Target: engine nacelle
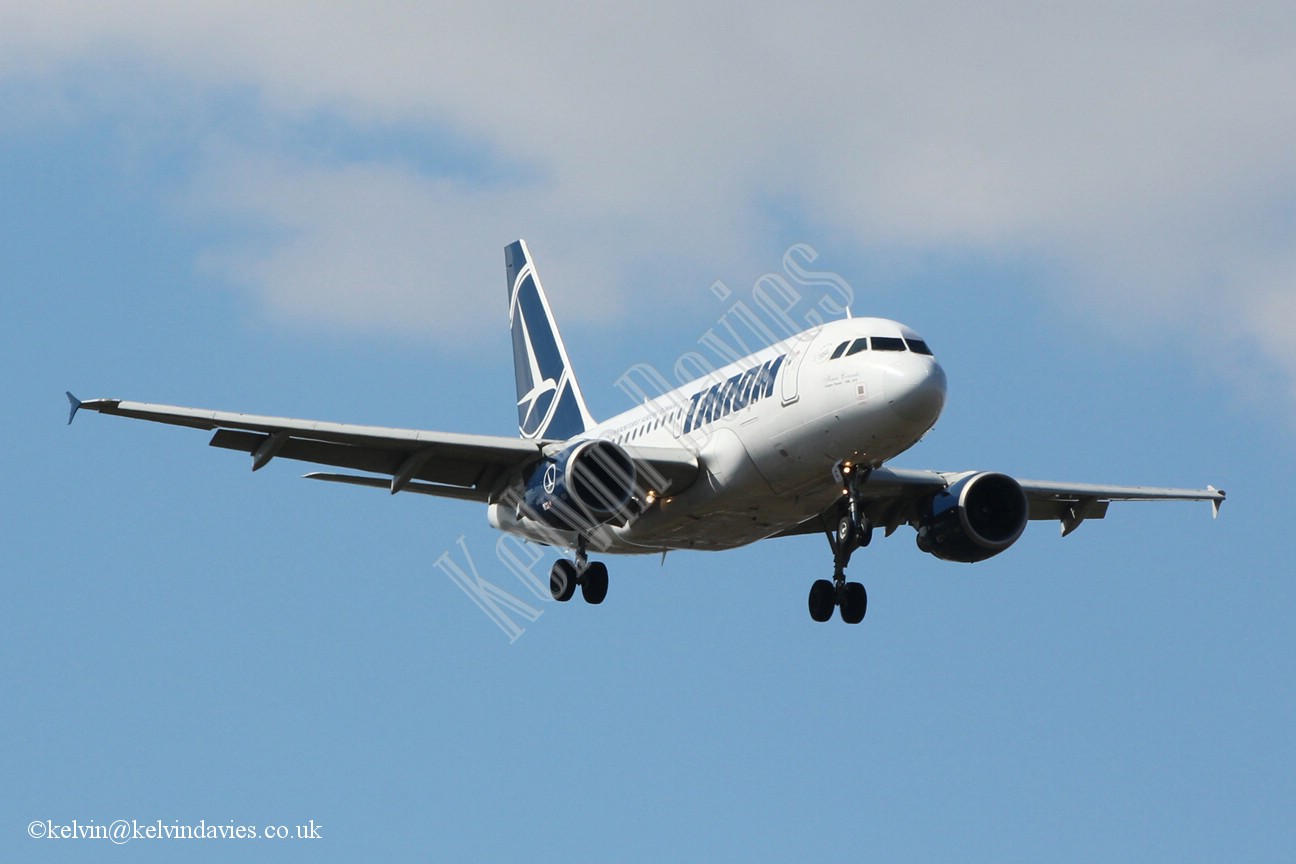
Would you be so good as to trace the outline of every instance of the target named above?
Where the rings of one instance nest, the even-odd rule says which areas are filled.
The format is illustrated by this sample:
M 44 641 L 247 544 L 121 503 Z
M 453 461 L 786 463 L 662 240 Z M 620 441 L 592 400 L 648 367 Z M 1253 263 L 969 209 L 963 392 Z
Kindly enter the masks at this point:
M 1020 485 L 1012 477 L 1000 473 L 984 472 L 965 476 L 923 503 L 920 510 L 917 544 L 921 550 L 944 560 L 965 563 L 978 562 L 989 558 L 1008 548 L 1019 538 L 1025 527 L 1029 516 L 1028 500 Z
M 523 499 L 528 515 L 560 529 L 581 530 L 604 524 L 618 515 L 627 514 L 634 491 L 636 472 L 633 461 L 623 448 L 612 442 L 603 440 L 589 440 L 580 442 L 557 454 L 540 461 L 526 478 Z

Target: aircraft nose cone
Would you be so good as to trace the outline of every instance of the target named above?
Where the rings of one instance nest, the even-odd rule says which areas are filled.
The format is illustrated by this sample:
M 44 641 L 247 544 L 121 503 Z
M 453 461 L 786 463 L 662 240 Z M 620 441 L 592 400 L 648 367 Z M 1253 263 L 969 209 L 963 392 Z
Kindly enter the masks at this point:
M 885 376 L 884 395 L 888 408 L 905 421 L 933 426 L 942 411 L 946 396 L 946 376 L 939 364 L 927 357 L 910 356 L 887 369 Z

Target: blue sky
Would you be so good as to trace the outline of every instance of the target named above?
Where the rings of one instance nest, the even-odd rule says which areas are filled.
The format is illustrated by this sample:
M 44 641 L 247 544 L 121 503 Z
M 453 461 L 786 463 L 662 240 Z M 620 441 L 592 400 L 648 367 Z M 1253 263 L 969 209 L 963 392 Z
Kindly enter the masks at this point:
M 106 841 L 29 839 L 31 821 L 323 825 L 318 841 L 134 841 L 133 860 L 575 859 L 1070 860 L 1289 860 L 1296 849 L 1292 539 L 1282 500 L 1296 468 L 1296 230 L 1290 9 L 1199 4 L 1170 18 L 1148 5 L 1059 14 L 1009 3 L 962 10 L 749 6 L 618 14 L 364 4 L 128 4 L 110 14 L 65 3 L 15 3 L 0 10 L 2 361 L 10 397 L 3 430 L 9 600 L 0 619 L 6 734 L 0 858 L 32 861 L 97 860 Z M 854 288 L 854 312 L 898 318 L 923 333 L 948 371 L 951 399 L 938 427 L 898 466 L 998 470 L 1038 479 L 1224 487 L 1231 498 L 1215 523 L 1206 505 L 1120 505 L 1068 538 L 1037 522 L 1009 552 L 976 566 L 951 565 L 919 553 L 907 528 L 856 556 L 850 574 L 870 586 L 870 615 L 860 627 L 812 624 L 804 608 L 809 582 L 831 572 L 826 541 L 808 536 L 725 553 L 610 560 L 611 592 L 602 608 L 545 603 L 512 642 L 435 564 L 467 550 L 483 576 L 526 597 L 473 505 L 302 482 L 292 462 L 257 472 L 198 432 L 91 415 L 66 428 L 64 392 L 341 421 L 499 434 L 515 429 L 501 249 L 517 236 L 528 239 L 595 414 L 628 408 L 613 382 L 636 362 L 667 369 L 798 242 Z

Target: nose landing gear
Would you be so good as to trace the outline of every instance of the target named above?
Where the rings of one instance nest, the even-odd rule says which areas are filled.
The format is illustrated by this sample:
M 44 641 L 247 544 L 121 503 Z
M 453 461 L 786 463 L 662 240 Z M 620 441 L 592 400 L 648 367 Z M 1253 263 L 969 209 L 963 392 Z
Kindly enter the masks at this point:
M 841 512 L 834 531 L 825 530 L 834 555 L 834 572 L 832 580 L 818 579 L 811 586 L 808 603 L 810 615 L 817 622 L 825 622 L 831 618 L 835 608 L 840 607 L 842 620 L 850 624 L 859 624 L 867 612 L 867 592 L 861 583 L 847 581 L 844 572 L 855 549 L 868 545 L 872 537 L 872 527 L 864 517 L 862 496 L 860 488 L 868 478 L 871 468 L 859 468 L 848 463 L 839 463 L 834 469 L 834 478 L 845 486 L 845 495 L 841 503 Z

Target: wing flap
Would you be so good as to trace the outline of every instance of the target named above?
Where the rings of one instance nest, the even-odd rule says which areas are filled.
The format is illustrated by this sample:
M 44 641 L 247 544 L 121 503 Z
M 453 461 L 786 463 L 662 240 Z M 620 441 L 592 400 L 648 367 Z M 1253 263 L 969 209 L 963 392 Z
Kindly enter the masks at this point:
M 422 447 L 399 444 L 384 446 L 345 444 L 291 437 L 276 452 L 276 457 L 379 474 L 400 475 L 413 458 L 418 462 L 404 480 L 420 480 L 451 486 L 472 486 L 491 485 L 505 467 L 511 467 L 515 462 L 510 460 L 496 461 L 482 458 L 482 454 L 467 452 L 461 446 L 453 456 L 435 445 Z M 210 442 L 211 446 L 253 454 L 268 440 L 267 434 L 221 429 L 216 432 Z
M 214 431 L 211 446 L 252 454 L 254 471 L 276 457 L 392 476 L 388 478 L 368 478 L 358 485 L 380 485 L 396 492 L 405 489 L 429 494 L 485 500 L 499 476 L 541 456 L 540 444 L 511 438 L 344 424 L 104 399 L 73 403 L 75 410 L 83 409 L 150 421 Z M 322 476 L 313 479 L 336 479 Z
M 401 486 L 400 491 L 405 491 L 441 497 L 475 501 L 485 503 L 489 498 L 489 490 L 451 486 L 417 482 L 409 482 Z M 304 479 L 309 479 L 375 488 L 389 489 L 391 484 L 386 478 L 316 472 L 305 474 Z
M 336 443 L 291 437 L 291 433 L 277 453 L 276 457 L 377 473 L 393 473 L 399 465 L 403 451 L 399 449 Z M 238 430 L 220 429 L 211 438 L 210 446 L 253 454 L 270 439 L 268 434 Z
M 1110 503 L 1116 501 L 1210 501 L 1214 515 L 1218 515 L 1219 508 L 1225 499 L 1225 493 L 1210 486 L 1203 490 L 1162 487 L 1109 486 L 1095 484 L 1061 483 L 1050 481 L 1018 480 L 1028 499 L 1030 506 L 1029 519 L 1034 520 L 1055 520 L 1059 522 L 1062 536 L 1071 535 L 1085 520 L 1105 518 Z

